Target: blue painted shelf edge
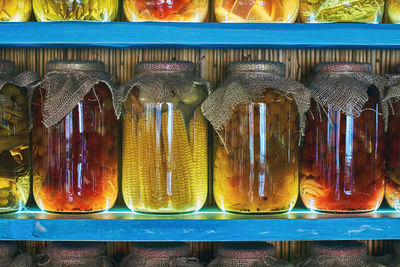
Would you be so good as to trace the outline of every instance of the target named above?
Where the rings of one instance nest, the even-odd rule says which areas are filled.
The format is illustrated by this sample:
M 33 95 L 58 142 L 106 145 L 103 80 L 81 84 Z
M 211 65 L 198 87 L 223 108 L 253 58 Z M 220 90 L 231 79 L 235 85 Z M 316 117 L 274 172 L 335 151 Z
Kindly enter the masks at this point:
M 300 240 L 349 240 L 372 239 L 400 239 L 400 212 L 389 210 L 381 210 L 367 214 L 349 214 L 345 215 L 316 213 L 303 210 L 298 210 L 287 214 L 269 215 L 242 215 L 228 214 L 215 209 L 205 209 L 196 213 L 179 215 L 157 215 L 133 213 L 125 209 L 117 208 L 100 214 L 84 215 L 59 215 L 43 213 L 35 208 L 29 208 L 29 210 L 17 213 L 1 215 L 0 226 L 0 240 L 62 241 L 170 241 L 174 240 L 189 241 L 277 241 Z
M 0 26 L 0 47 L 25 47 L 29 48 L 44 47 L 100 47 L 123 48 L 202 48 L 206 49 L 221 48 L 371 48 L 400 49 L 400 25 L 380 24 L 304 24 L 246 23 L 242 24 L 232 23 L 164 23 L 148 22 L 140 23 L 118 22 L 105 23 L 99 22 L 50 22 L 44 23 L 36 22 L 16 23 L 2 22 Z

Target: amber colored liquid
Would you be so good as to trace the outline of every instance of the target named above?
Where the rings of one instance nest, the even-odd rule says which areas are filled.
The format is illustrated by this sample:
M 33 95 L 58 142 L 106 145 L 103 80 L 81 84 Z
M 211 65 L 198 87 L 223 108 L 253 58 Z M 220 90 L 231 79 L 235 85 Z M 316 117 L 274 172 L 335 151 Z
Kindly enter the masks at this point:
M 34 143 L 34 195 L 37 205 L 43 210 L 54 212 L 67 212 L 72 213 L 101 211 L 112 207 L 117 197 L 118 192 L 117 175 L 117 157 L 118 123 L 112 105 L 110 91 L 101 84 L 95 87 L 96 95 L 92 91 L 85 96 L 84 100 L 77 105 L 69 114 L 55 125 L 48 128 L 42 124 L 42 98 L 45 94 L 41 89 L 36 92 L 33 101 L 34 123 L 33 137 Z
M 247 104 L 237 106 L 232 117 L 231 121 L 219 135 L 215 137 L 214 176 L 213 184 L 215 201 L 222 210 L 233 212 L 248 213 L 267 213 L 286 212 L 294 206 L 298 195 L 298 122 L 297 107 L 292 100 L 269 91 L 262 100 Z
M 379 207 L 384 195 L 384 161 L 383 157 L 384 141 L 384 133 L 383 118 L 380 114 L 377 102 L 372 99 L 365 104 L 365 109 L 359 118 L 352 118 L 330 108 L 326 108 L 326 112 L 332 119 L 332 125 L 328 120 L 323 110 L 318 111 L 314 102 L 312 109 L 314 119 L 309 119 L 302 149 L 302 157 L 300 191 L 303 202 L 308 208 L 321 211 L 334 212 L 365 212 L 374 210 Z

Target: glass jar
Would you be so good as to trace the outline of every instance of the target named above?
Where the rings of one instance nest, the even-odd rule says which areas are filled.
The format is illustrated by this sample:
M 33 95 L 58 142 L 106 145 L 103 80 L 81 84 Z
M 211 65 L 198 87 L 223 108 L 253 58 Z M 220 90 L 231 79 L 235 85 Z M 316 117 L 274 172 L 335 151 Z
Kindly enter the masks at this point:
M 376 259 L 367 255 L 367 246 L 363 243 L 355 241 L 326 241 L 322 242 L 315 242 L 311 243 L 310 248 L 310 257 L 305 259 L 300 260 L 294 264 L 298 267 L 319 267 L 330 266 L 353 267 L 365 266 L 374 267 L 384 267 L 384 265 L 379 264 Z
M 213 187 L 215 200 L 220 209 L 225 211 L 245 213 L 274 213 L 290 211 L 295 204 L 298 196 L 299 168 L 299 112 L 303 115 L 309 104 L 309 92 L 296 82 L 285 78 L 285 65 L 281 63 L 261 61 L 231 63 L 228 67 L 228 76 L 226 80 L 206 101 L 202 107 L 205 116 L 211 123 L 216 131 L 214 146 L 214 173 Z M 298 108 L 296 102 L 303 97 L 305 107 Z
M 187 212 L 199 210 L 203 205 L 207 196 L 208 170 L 207 125 L 199 107 L 207 95 L 208 82 L 194 75 L 195 64 L 188 62 L 142 62 L 137 65 L 136 77 L 126 85 L 126 90 L 124 107 L 125 111 L 123 118 L 122 189 L 125 202 L 131 210 L 143 212 L 170 213 Z
M 384 10 L 385 0 L 363 0 L 359 1 L 339 0 L 300 0 L 300 11 L 299 11 L 302 21 L 308 23 L 325 22 L 348 22 L 371 23 L 380 23 Z
M 171 0 L 167 2 L 165 1 L 141 0 L 123 0 L 123 3 L 125 15 L 129 21 L 133 22 L 142 21 L 164 21 L 187 22 L 204 22 L 207 16 L 209 3 L 208 0 Z
M 110 87 L 112 77 L 104 72 L 104 63 L 97 61 L 49 61 L 47 65 L 47 72 L 46 76 L 34 93 L 32 106 L 33 112 L 33 152 L 34 158 L 33 191 L 36 202 L 40 209 L 51 212 L 85 213 L 106 210 L 112 207 L 118 195 L 117 170 L 118 146 L 118 124 L 113 102 L 115 88 Z
M 276 258 L 276 248 L 271 244 L 263 242 L 226 242 L 221 244 L 218 248 L 218 253 L 217 258 L 210 263 L 207 267 L 224 267 L 255 266 L 281 267 L 288 266 L 293 266 L 288 263 L 277 259 Z
M 398 0 L 387 0 L 386 3 L 386 10 L 388 18 L 390 23 L 395 24 L 399 24 L 400 22 L 400 1 Z
M 25 22 L 29 20 L 31 16 L 32 8 L 32 0 L 4 0 L 0 1 L 0 22 L 4 21 L 17 22 Z
M 105 245 L 102 243 L 78 242 L 53 242 L 48 245 L 48 247 L 43 250 L 41 254 L 37 255 L 37 266 L 52 267 L 116 267 L 117 265 L 112 259 L 104 256 L 105 252 Z
M 292 23 L 296 20 L 299 8 L 299 0 L 265 0 L 263 1 L 259 0 L 255 1 L 247 0 L 214 0 L 214 6 L 216 18 L 218 22 L 281 22 Z
M 154 243 L 150 243 L 144 242 L 142 243 L 137 243 L 132 246 L 131 253 L 122 259 L 119 265 L 121 267 L 162 267 L 166 266 L 183 267 L 199 267 L 204 265 L 199 263 L 198 259 L 190 257 L 190 246 L 182 242 L 174 242 Z
M 28 200 L 30 189 L 30 171 L 29 167 L 30 161 L 29 146 L 28 107 L 27 92 L 18 81 L 19 77 L 12 77 L 14 70 L 14 62 L 1 60 L 0 63 L 0 154 L 0 212 L 10 212 L 19 210 L 23 208 Z
M 75 21 L 88 20 L 108 22 L 114 20 L 118 14 L 119 2 L 118 0 L 44 0 L 33 0 L 33 9 L 37 21 Z
M 319 63 L 315 69 L 315 75 L 310 81 L 308 87 L 313 90 L 313 98 L 310 117 L 307 124 L 302 151 L 300 191 L 303 202 L 310 209 L 329 212 L 366 212 L 376 210 L 381 204 L 384 193 L 384 117 L 382 113 L 383 109 L 380 98 L 381 93 L 375 85 L 369 82 L 377 78 L 372 73 L 372 65 L 364 63 Z

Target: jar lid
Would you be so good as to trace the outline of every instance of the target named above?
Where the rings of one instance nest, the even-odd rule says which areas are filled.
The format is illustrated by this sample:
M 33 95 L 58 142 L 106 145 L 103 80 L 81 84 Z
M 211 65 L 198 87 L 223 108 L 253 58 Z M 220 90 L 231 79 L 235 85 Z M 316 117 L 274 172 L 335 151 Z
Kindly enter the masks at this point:
M 47 62 L 46 66 L 47 72 L 56 71 L 70 70 L 83 71 L 90 71 L 105 72 L 105 66 L 103 62 L 95 60 L 91 61 L 85 60 L 55 60 Z
M 161 72 L 169 71 L 173 72 L 188 71 L 192 72 L 195 70 L 195 66 L 196 66 L 193 62 L 187 61 L 151 61 L 147 62 L 139 62 L 136 67 L 136 71 L 137 73 L 146 72 L 152 72 L 163 71 Z
M 3 257 L 12 257 L 16 254 L 18 249 L 17 246 L 16 242 L 0 242 L 0 258 Z
M 261 60 L 255 60 L 255 61 L 233 62 L 228 64 L 228 73 L 237 72 L 263 72 L 272 73 L 279 76 L 285 76 L 286 70 L 286 65 L 280 62 L 269 61 Z
M 8 75 L 12 75 L 13 74 L 15 65 L 14 62 L 7 60 L 0 60 L 0 73 L 4 73 Z
M 323 63 L 317 63 L 314 69 L 315 72 L 365 72 L 372 73 L 373 68 L 372 64 L 368 63 L 356 62 L 327 62 Z
M 96 257 L 105 254 L 105 246 L 103 243 L 81 242 L 52 242 L 46 249 L 49 255 L 58 258 L 58 257 L 63 258 L 83 258 Z
M 137 243 L 133 245 L 132 249 L 132 253 L 138 256 L 145 258 L 163 258 L 182 257 L 186 256 L 190 254 L 190 247 L 186 243 L 180 242 L 163 242 L 159 243 L 146 242 L 142 243 Z
M 268 243 L 262 242 L 227 242 L 221 244 L 218 249 L 218 255 L 229 258 L 238 258 L 247 259 L 245 258 L 252 259 L 263 258 L 267 256 L 272 257 L 276 256 L 276 249 L 274 245 Z
M 312 257 L 323 255 L 334 257 L 339 257 L 343 258 L 348 257 L 354 257 L 366 255 L 367 251 L 367 248 L 365 244 L 360 242 L 354 241 L 328 241 L 324 242 L 315 242 L 311 244 L 310 251 Z

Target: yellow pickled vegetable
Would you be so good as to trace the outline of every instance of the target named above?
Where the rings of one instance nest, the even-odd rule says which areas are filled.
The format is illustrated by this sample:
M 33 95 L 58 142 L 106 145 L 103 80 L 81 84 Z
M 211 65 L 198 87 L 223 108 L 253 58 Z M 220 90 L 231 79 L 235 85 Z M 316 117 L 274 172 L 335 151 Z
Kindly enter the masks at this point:
M 28 21 L 31 15 L 32 7 L 31 0 L 0 0 L 0 21 L 22 22 L 24 22 Z

